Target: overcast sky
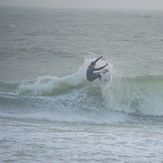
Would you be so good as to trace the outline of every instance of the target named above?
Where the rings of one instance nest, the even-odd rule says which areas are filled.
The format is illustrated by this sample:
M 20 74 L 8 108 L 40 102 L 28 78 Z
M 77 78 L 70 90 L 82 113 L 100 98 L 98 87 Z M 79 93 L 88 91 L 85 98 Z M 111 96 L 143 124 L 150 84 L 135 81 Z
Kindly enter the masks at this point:
M 0 0 L 0 5 L 6 5 L 19 6 L 23 6 L 42 7 L 46 7 L 73 8 L 98 8 L 125 9 L 154 9 L 163 10 L 163 0 Z

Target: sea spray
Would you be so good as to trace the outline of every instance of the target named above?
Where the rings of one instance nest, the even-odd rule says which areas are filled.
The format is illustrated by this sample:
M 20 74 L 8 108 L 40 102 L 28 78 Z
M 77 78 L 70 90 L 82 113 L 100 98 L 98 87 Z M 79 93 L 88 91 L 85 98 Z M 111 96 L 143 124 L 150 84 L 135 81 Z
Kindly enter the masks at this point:
M 57 91 L 59 87 L 75 87 L 81 84 L 86 81 L 86 73 L 87 61 L 85 61 L 79 68 L 76 72 L 72 73 L 72 74 L 61 77 L 60 77 L 49 75 L 37 78 L 36 80 L 30 81 L 25 82 L 20 85 L 18 90 L 17 92 L 18 94 L 31 95 L 39 96 L 44 95 L 49 95 L 53 93 L 54 94 L 56 89 Z
M 61 77 L 54 76 L 50 75 L 40 77 L 35 80 L 22 82 L 19 86 L 17 92 L 17 94 L 24 95 L 32 95 L 37 96 L 46 95 L 55 94 L 55 91 L 58 92 L 58 89 L 62 87 L 75 87 L 79 86 L 83 84 L 87 84 L 89 83 L 86 79 L 86 71 L 88 66 L 92 60 L 95 60 L 95 58 L 85 58 L 84 62 L 83 63 L 78 69 L 77 71 L 71 74 Z M 98 67 L 102 66 L 107 63 L 106 62 L 105 60 L 100 60 L 97 64 L 96 66 Z M 112 66 L 109 62 L 108 68 L 110 72 L 111 75 L 112 73 Z M 99 86 L 99 81 L 95 81 L 90 84 L 94 85 L 98 84 Z M 112 75 L 109 76 L 112 78 Z M 110 82 L 111 84 L 111 81 Z

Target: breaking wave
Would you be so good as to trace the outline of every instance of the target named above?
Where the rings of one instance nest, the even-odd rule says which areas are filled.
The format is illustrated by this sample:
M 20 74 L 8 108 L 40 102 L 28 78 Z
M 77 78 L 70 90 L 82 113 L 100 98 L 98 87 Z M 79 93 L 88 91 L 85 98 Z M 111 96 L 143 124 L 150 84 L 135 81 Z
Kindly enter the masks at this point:
M 112 65 L 109 63 L 110 75 L 113 75 L 112 82 L 109 88 L 107 88 L 99 83 L 101 81 L 89 82 L 87 81 L 85 76 L 86 69 L 91 60 L 87 59 L 81 67 L 75 72 L 69 75 L 60 78 L 56 76 L 49 75 L 41 77 L 37 79 L 28 81 L 10 82 L 0 81 L 0 115 L 11 117 L 21 117 L 41 118 L 50 120 L 61 121 L 90 122 L 101 123 L 120 122 L 128 120 L 128 115 L 155 116 L 163 116 L 163 75 L 152 75 L 120 77 L 113 73 Z M 100 61 L 98 66 L 103 65 L 106 61 Z

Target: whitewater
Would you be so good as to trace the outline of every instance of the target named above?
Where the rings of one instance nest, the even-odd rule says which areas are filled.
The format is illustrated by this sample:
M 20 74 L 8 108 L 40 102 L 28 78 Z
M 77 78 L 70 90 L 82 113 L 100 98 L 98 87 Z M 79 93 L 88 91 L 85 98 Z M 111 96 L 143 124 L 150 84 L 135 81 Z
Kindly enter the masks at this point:
M 0 116 L 0 162 L 46 162 L 50 163 L 59 162 L 159 162 L 163 161 L 163 57 L 162 58 L 163 26 L 162 20 L 163 14 L 161 11 L 122 11 L 88 10 L 48 9 L 16 8 L 1 7 L 0 14 Z M 107 61 L 110 75 L 110 80 L 109 87 L 105 87 L 99 80 L 92 82 L 88 82 L 86 78 L 86 71 L 90 62 L 101 55 L 105 57 L 97 63 L 97 67 L 103 66 Z

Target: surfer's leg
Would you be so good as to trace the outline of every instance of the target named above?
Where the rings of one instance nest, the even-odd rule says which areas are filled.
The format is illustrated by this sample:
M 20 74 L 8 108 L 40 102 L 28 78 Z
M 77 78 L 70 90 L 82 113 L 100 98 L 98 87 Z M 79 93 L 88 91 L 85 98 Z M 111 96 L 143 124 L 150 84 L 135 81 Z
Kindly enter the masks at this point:
M 89 81 L 93 81 L 97 79 L 98 78 L 101 80 L 102 77 L 100 73 L 94 73 L 89 77 Z
M 100 77 L 101 79 L 101 75 L 97 74 L 99 73 L 94 73 L 91 77 L 90 75 L 89 81 L 93 81 L 97 79 L 98 77 L 101 81 Z
M 102 77 L 100 73 L 96 73 L 96 80 L 98 77 L 101 81 Z
M 98 74 L 100 81 L 102 78 L 102 77 L 100 73 Z

